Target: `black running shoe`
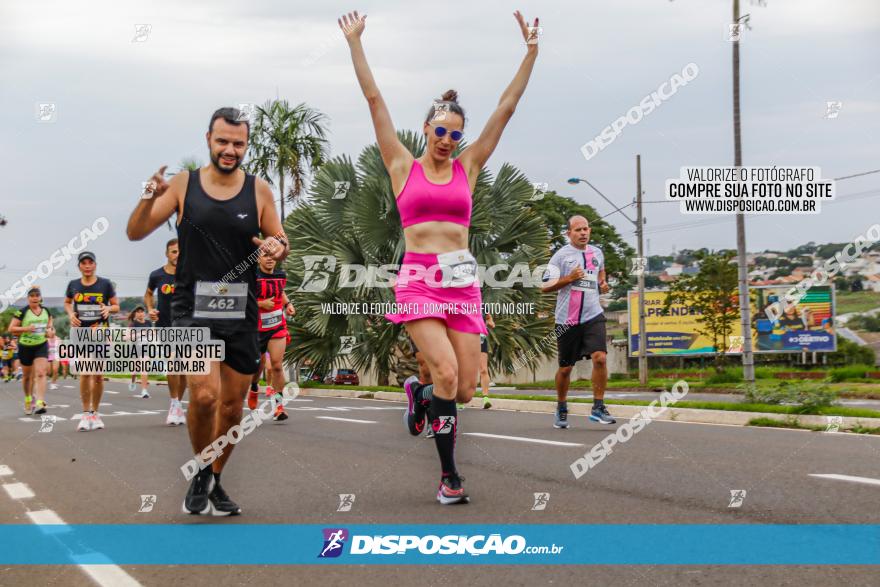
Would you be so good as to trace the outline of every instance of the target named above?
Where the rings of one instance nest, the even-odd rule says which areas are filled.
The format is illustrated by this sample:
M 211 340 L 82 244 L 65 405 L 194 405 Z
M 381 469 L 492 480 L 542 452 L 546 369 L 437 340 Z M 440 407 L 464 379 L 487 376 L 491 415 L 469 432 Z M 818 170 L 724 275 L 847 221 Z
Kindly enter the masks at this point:
M 213 516 L 222 516 L 239 515 L 241 511 L 240 507 L 234 502 L 229 497 L 222 488 L 219 483 L 215 483 L 208 497 L 210 501 Z
M 424 431 L 425 423 L 426 406 L 422 402 L 416 395 L 419 388 L 419 382 L 417 376 L 410 376 L 404 383 L 404 387 L 408 402 L 408 406 L 404 416 L 405 423 L 410 434 L 414 436 L 418 436 Z
M 183 504 L 182 511 L 193 515 L 208 514 L 211 509 L 211 503 L 208 498 L 213 482 L 213 473 L 211 467 L 208 466 L 197 474 L 192 480 Z

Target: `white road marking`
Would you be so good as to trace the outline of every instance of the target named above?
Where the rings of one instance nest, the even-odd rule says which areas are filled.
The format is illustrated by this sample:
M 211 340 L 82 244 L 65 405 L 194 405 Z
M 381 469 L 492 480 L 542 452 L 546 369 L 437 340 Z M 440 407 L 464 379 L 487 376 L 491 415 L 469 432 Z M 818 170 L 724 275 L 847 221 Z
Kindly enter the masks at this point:
M 582 444 L 532 438 L 512 436 L 499 435 L 484 433 L 463 432 L 463 435 L 475 436 L 478 437 L 499 439 L 550 445 L 555 446 L 578 447 L 585 446 Z
M 64 388 L 69 389 L 74 389 L 74 386 L 70 385 L 63 385 Z
M 1 485 L 11 499 L 29 499 L 35 496 L 34 492 L 24 483 L 18 482 L 16 483 L 10 483 Z
M 339 421 L 356 423 L 371 424 L 377 423 L 378 422 L 366 420 L 352 419 L 335 417 L 327 416 L 316 416 L 317 419 L 321 419 Z
M 819 478 L 829 479 L 873 485 L 880 486 L 880 479 L 876 479 L 864 477 L 836 474 L 811 474 L 808 476 Z
M 140 583 L 119 566 L 113 564 L 108 558 L 105 564 L 82 564 L 78 565 L 99 587 L 142 587 Z M 44 533 L 55 534 L 69 531 L 69 526 L 53 510 L 28 511 L 27 515 L 33 523 L 39 526 Z M 13 499 L 21 499 L 10 492 L 9 488 L 12 483 L 3 486 Z M 24 483 L 13 484 L 23 486 L 29 494 L 25 497 L 33 497 L 34 495 Z M 85 555 L 93 559 L 98 553 L 90 552 Z
M 37 511 L 28 511 L 27 514 L 33 523 L 39 525 L 65 525 L 65 523 L 53 510 L 41 510 Z
M 82 564 L 78 566 L 96 583 L 102 587 L 141 587 L 141 584 L 119 566 L 111 564 Z
M 9 476 L 13 475 L 13 470 L 7 466 L 5 465 L 0 465 L 0 476 Z

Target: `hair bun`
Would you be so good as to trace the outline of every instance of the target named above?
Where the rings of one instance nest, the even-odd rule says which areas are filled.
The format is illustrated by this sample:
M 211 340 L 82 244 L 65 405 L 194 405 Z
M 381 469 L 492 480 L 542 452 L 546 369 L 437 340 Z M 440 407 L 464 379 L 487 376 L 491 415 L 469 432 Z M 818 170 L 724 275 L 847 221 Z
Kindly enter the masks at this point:
M 446 101 L 457 103 L 458 101 L 458 95 L 456 91 L 452 89 L 448 90 L 442 95 L 441 100 Z

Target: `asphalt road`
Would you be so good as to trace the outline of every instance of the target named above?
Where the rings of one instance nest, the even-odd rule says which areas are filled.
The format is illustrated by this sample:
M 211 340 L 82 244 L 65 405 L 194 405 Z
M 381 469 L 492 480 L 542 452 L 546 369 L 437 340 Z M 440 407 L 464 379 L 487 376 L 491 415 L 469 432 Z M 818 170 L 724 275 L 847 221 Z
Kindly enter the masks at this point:
M 243 507 L 242 517 L 221 519 L 187 516 L 179 511 L 187 485 L 178 468 L 191 456 L 185 428 L 163 426 L 168 400 L 165 386 L 152 386 L 152 399 L 137 398 L 121 381 L 108 382 L 102 412 L 107 429 L 85 433 L 75 432 L 79 401 L 76 381 L 66 380 L 60 390 L 50 392 L 50 413 L 58 417 L 51 432 L 40 433 L 40 418 L 22 416 L 20 384 L 0 384 L 0 464 L 14 473 L 4 476 L 0 466 L 0 483 L 23 483 L 34 496 L 17 498 L 0 490 L 0 519 L 5 523 L 31 523 L 27 512 L 50 509 L 68 524 L 112 523 L 237 524 L 463 524 L 802 523 L 879 524 L 880 486 L 812 476 L 820 473 L 880 479 L 880 437 L 655 421 L 577 481 L 568 467 L 612 430 L 574 417 L 570 430 L 555 430 L 550 415 L 469 408 L 461 414 L 457 461 L 472 500 L 468 506 L 442 507 L 433 500 L 440 471 L 433 441 L 411 437 L 402 429 L 402 404 L 369 400 L 300 397 L 287 405 L 292 417 L 284 424 L 267 423 L 239 443 L 223 478 L 226 491 Z M 359 566 L 123 566 L 122 570 L 135 584 L 104 578 L 100 584 L 161 585 L 184 580 L 189 585 L 384 585 L 411 582 L 422 585 L 542 585 L 547 584 L 608 585 L 824 585 L 830 583 L 877 585 L 877 567 L 669 566 L 437 566 L 423 567 Z M 71 566 L 0 566 L 0 585 L 95 585 L 83 568 Z M 356 495 L 351 511 L 338 513 L 339 493 Z M 747 490 L 741 507 L 730 508 L 730 491 Z M 138 512 L 144 494 L 157 496 L 152 512 Z M 549 493 L 546 509 L 534 512 L 534 493 Z M 292 548 L 297 545 L 252 544 L 253 549 Z M 595 547 L 595 563 L 602 563 L 602 543 Z

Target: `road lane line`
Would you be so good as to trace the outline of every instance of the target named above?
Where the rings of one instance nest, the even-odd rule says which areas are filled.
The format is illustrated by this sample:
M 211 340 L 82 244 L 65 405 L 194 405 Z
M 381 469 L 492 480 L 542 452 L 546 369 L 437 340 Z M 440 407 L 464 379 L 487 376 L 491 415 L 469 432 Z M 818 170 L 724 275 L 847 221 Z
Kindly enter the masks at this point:
M 114 564 L 108 559 L 106 564 L 77 564 L 99 587 L 143 587 L 140 583 L 119 566 Z M 71 531 L 69 527 L 53 510 L 27 511 L 27 515 L 34 524 L 40 526 L 42 531 L 47 534 L 57 534 Z M 99 553 L 90 552 L 85 555 L 94 560 L 94 555 Z
M 317 419 L 321 419 L 339 421 L 357 423 L 370 424 L 374 424 L 378 422 L 374 421 L 366 420 L 343 418 L 327 416 L 316 416 Z
M 548 440 L 532 438 L 511 436 L 499 435 L 484 433 L 463 432 L 463 435 L 475 436 L 478 437 L 499 439 L 550 445 L 555 446 L 578 447 L 583 447 L 583 444 Z
M 38 511 L 30 511 L 26 512 L 28 516 L 34 524 L 41 525 L 67 525 L 53 510 L 40 510 Z
M 80 568 L 96 583 L 102 587 L 142 587 L 141 584 L 119 566 L 111 564 L 79 564 Z
M 5 465 L 0 465 L 0 476 L 9 476 L 13 475 L 13 470 L 7 466 Z
M 19 500 L 22 499 L 29 499 L 35 496 L 34 492 L 24 483 L 19 482 L 15 483 L 9 483 L 1 485 L 5 491 L 6 491 L 10 498 Z
M 880 486 L 880 479 L 876 479 L 864 477 L 836 474 L 808 474 L 812 477 L 836 480 Z

